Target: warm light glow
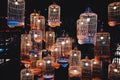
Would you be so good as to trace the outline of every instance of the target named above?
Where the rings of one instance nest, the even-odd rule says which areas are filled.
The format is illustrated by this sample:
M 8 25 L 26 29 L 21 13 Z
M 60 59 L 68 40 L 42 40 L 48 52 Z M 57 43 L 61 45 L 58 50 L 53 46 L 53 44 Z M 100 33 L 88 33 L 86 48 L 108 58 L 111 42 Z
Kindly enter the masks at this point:
M 39 36 L 36 34 L 34 34 L 34 38 L 37 38 Z
M 100 39 L 103 40 L 104 38 L 105 37 L 101 36 Z
M 52 35 L 53 34 L 49 34 L 50 38 Z
M 39 20 L 38 18 L 38 22 L 41 22 L 40 18 Z
M 115 5 L 113 8 L 114 10 L 118 8 L 116 7 Z
M 97 64 L 96 60 L 95 62 L 94 60 L 93 64 Z
M 69 40 L 66 40 L 66 43 L 69 43 Z
M 18 5 L 18 1 L 15 1 L 15 5 Z
M 87 18 L 87 22 L 91 21 L 90 20 L 90 18 Z
M 58 48 L 53 49 L 56 51 L 58 51 Z
M 76 52 L 74 55 L 75 56 L 77 56 Z
M 35 54 L 34 57 L 37 57 L 37 54 Z
M 54 7 L 53 11 L 56 12 L 57 11 Z
M 85 66 L 89 66 L 89 63 L 85 63 Z
M 82 22 L 79 24 L 83 25 L 85 23 Z
M 30 74 L 31 73 L 26 73 L 26 76 L 29 76 Z
M 116 69 L 114 69 L 114 72 L 118 72 L 118 70 Z
M 39 66 L 42 66 L 43 64 L 44 63 L 39 63 Z
M 62 41 L 61 44 L 64 45 L 65 43 L 66 42 Z
M 30 43 L 27 43 L 26 46 L 30 46 Z
M 48 59 L 47 64 L 50 64 L 52 62 L 49 60 Z

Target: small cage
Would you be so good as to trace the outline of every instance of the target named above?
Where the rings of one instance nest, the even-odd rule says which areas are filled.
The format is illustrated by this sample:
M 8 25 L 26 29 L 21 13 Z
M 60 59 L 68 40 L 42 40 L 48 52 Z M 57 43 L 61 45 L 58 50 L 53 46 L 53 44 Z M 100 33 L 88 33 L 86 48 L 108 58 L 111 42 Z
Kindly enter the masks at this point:
M 55 61 L 53 62 L 58 62 L 59 58 L 62 56 L 61 51 L 61 45 L 55 44 L 54 44 L 51 50 L 52 52 L 52 56 L 53 56 Z
M 120 64 L 117 63 L 117 60 L 119 59 L 115 58 L 114 58 L 112 63 L 108 65 L 108 79 L 113 80 L 119 80 L 120 78 Z M 119 62 L 120 62 L 120 61 L 119 60 Z
M 34 73 L 33 69 L 31 69 L 27 67 L 26 68 L 21 70 L 21 75 L 20 73 L 21 77 L 20 76 L 21 79 L 19 80 L 34 80 Z
M 91 64 L 92 72 L 92 78 L 97 78 L 101 79 L 102 77 L 102 61 L 99 60 L 101 59 L 97 56 L 95 56 L 95 58 L 91 60 Z
M 54 3 L 52 4 L 48 7 L 48 25 L 51 27 L 55 27 L 60 26 L 60 6 Z
M 69 66 L 80 66 L 81 56 L 81 51 L 78 50 L 76 46 L 74 49 L 74 50 L 71 51 L 69 58 Z
M 97 31 L 97 14 L 92 12 L 89 6 L 84 13 L 80 14 L 80 18 L 81 19 L 77 20 L 77 34 L 78 42 L 79 44 L 94 43 L 94 36 Z
M 40 30 L 30 30 L 29 34 L 31 35 L 31 39 L 33 43 L 32 49 L 35 50 L 41 51 L 42 49 L 42 31 Z
M 70 66 L 69 69 L 69 80 L 75 80 L 73 79 L 77 80 L 81 80 L 81 67 L 79 66 Z
M 28 55 L 29 55 L 29 51 L 32 50 L 32 46 L 31 35 L 29 34 L 22 34 L 21 37 L 21 56 Z
M 53 57 L 48 56 L 43 58 L 45 65 L 45 72 L 43 76 L 43 80 L 54 80 L 54 69 L 52 65 L 54 61 Z
M 87 57 L 84 58 L 86 59 L 82 59 L 81 62 L 81 68 L 82 74 L 81 72 L 82 78 L 82 80 L 85 80 L 83 79 L 87 80 L 91 80 L 91 74 L 92 76 L 91 71 L 91 60 Z
M 55 42 L 55 33 L 50 27 L 48 31 L 46 31 L 46 49 L 49 49 L 47 50 L 51 49 Z
M 66 36 L 58 37 L 56 41 L 56 44 L 61 45 L 62 56 L 69 56 L 70 54 L 71 49 L 72 51 L 72 38 L 68 36 L 68 33 Z
M 7 14 L 8 19 L 7 23 L 10 28 L 19 27 L 19 26 L 23 27 L 24 25 L 24 20 L 25 16 L 24 18 L 25 14 L 25 1 L 23 0 L 8 0 Z
M 111 27 L 113 27 L 119 24 L 120 24 L 120 2 L 113 2 L 109 4 L 108 7 L 108 25 Z
M 39 29 L 38 25 L 39 27 L 39 12 L 38 14 L 35 10 L 34 12 L 30 14 L 30 24 L 31 30 L 35 30 Z
M 110 55 L 110 33 L 108 32 L 104 32 L 102 31 L 95 34 L 95 40 L 94 44 L 95 48 L 94 47 L 95 51 L 94 49 L 95 53 L 95 56 L 98 56 L 103 57 L 101 56 L 105 57 L 109 57 Z

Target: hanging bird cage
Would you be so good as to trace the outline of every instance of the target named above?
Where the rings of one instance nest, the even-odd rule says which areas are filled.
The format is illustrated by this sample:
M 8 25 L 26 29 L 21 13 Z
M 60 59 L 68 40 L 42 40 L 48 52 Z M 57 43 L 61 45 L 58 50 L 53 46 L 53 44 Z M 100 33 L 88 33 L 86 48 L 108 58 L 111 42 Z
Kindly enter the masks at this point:
M 72 50 L 72 39 L 73 38 L 69 37 L 68 33 L 66 36 L 58 37 L 56 40 L 56 44 L 61 45 L 62 56 L 66 56 L 66 57 L 70 55 L 70 51 Z
M 95 39 L 94 37 L 95 41 L 94 43 L 95 49 L 94 47 L 95 51 L 94 49 L 95 53 L 94 51 L 96 57 L 97 56 L 107 58 L 108 57 L 109 59 L 110 55 L 110 33 L 109 32 L 99 31 L 101 32 L 97 32 L 95 35 Z
M 95 56 L 95 58 L 91 60 L 91 65 L 92 71 L 91 69 L 92 73 L 92 78 L 96 79 L 95 78 L 101 79 L 102 75 L 102 61 L 99 60 L 101 59 L 97 56 Z
M 25 12 L 25 1 L 23 0 L 8 0 L 7 14 L 8 22 L 7 20 L 8 27 L 12 28 L 17 27 L 23 27 L 24 26 Z
M 21 74 L 19 75 L 21 75 L 20 80 L 34 80 L 34 73 L 33 69 L 32 69 L 28 66 L 25 65 L 26 68 L 21 70 Z
M 61 45 L 55 44 L 54 44 L 51 50 L 52 52 L 52 56 L 53 56 L 55 61 L 53 62 L 58 62 L 59 58 L 62 56 L 61 51 Z
M 108 65 L 108 79 L 113 80 L 119 80 L 120 78 L 120 59 L 116 58 L 114 58 L 111 64 Z
M 60 26 L 60 6 L 55 3 L 51 4 L 48 8 L 48 25 L 51 27 L 55 27 Z
M 51 49 L 55 42 L 55 33 L 50 27 L 48 31 L 46 31 L 46 49 L 49 50 Z
M 94 36 L 97 31 L 97 14 L 92 12 L 89 6 L 84 13 L 80 14 L 80 18 L 81 19 L 77 20 L 77 33 L 78 43 L 81 44 L 92 43 L 93 45 L 94 41 Z
M 87 80 L 91 80 L 91 74 L 92 76 L 91 71 L 91 60 L 87 57 L 84 58 L 86 59 L 82 59 L 81 62 L 81 66 L 82 74 L 81 72 L 82 78 L 82 80 L 85 80 L 83 79 Z
M 30 14 L 30 24 L 31 30 L 35 30 L 39 29 L 38 25 L 39 27 L 39 13 L 37 13 L 34 9 L 34 12 Z
M 43 75 L 43 80 L 54 80 L 54 69 L 52 65 L 54 61 L 53 57 L 49 56 L 43 58 L 45 66 L 45 73 Z
M 32 49 L 35 50 L 41 51 L 42 49 L 42 31 L 40 30 L 30 30 L 29 34 L 31 35 L 31 39 L 33 43 Z
M 80 66 L 81 56 L 81 51 L 78 50 L 76 46 L 73 50 L 71 50 L 69 58 L 69 65 L 72 66 Z
M 111 27 L 113 27 L 120 24 L 120 2 L 113 2 L 109 4 L 108 7 L 108 25 Z
M 75 77 L 78 78 L 80 80 L 81 76 L 81 68 L 80 64 L 81 58 L 81 53 L 77 48 L 76 46 L 73 51 L 72 49 L 69 59 L 69 74 L 70 80 L 73 80 L 71 79 Z
M 33 46 L 31 39 L 31 35 L 29 34 L 22 34 L 21 37 L 21 57 L 25 55 L 29 55 L 29 51 L 32 50 L 32 44 Z

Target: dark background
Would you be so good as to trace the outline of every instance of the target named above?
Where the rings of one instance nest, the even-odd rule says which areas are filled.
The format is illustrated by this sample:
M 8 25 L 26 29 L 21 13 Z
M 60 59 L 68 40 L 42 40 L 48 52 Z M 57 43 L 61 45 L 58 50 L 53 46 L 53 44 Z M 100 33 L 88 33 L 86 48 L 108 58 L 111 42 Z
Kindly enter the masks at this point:
M 26 24 L 25 28 L 21 29 L 22 28 L 12 29 L 17 31 L 13 32 L 5 32 L 7 31 L 5 30 L 10 30 L 7 26 L 6 22 L 5 17 L 7 17 L 7 0 L 0 0 L 0 35 L 5 36 L 12 35 L 15 39 L 13 43 L 9 46 L 10 48 L 10 50 L 7 55 L 8 58 L 11 58 L 11 61 L 0 65 L 0 80 L 19 80 L 20 68 L 20 63 L 18 57 L 19 59 L 20 51 L 20 37 L 21 33 L 24 33 L 25 29 L 29 30 L 29 16 L 34 10 L 42 12 L 41 13 L 41 15 L 45 16 L 46 20 L 46 28 L 48 28 L 47 22 L 48 6 L 52 4 L 54 2 L 59 5 L 60 5 L 61 9 L 61 21 L 62 23 L 60 27 L 54 29 L 57 34 L 57 36 L 61 35 L 62 31 L 62 30 L 66 30 L 64 31 L 69 34 L 69 36 L 75 39 L 77 44 L 76 35 L 76 23 L 77 19 L 79 19 L 80 14 L 83 13 L 88 6 L 91 7 L 92 11 L 97 14 L 98 14 L 98 31 L 99 31 L 101 24 L 104 23 L 103 26 L 104 26 L 104 30 L 110 33 L 111 39 L 110 47 L 111 53 L 112 54 L 114 54 L 115 51 L 117 46 L 116 44 L 120 43 L 120 25 L 113 27 L 109 27 L 107 23 L 108 20 L 107 9 L 108 4 L 115 1 L 120 1 L 118 0 L 25 0 L 26 2 L 25 20 Z M 91 50 L 93 49 L 93 45 L 89 44 L 87 46 L 85 45 L 79 45 L 80 49 L 82 49 L 84 53 L 93 53 Z M 3 58 L 3 56 L 0 56 L 0 58 Z M 4 29 L 5 31 L 3 31 Z M 64 71 L 63 69 L 62 71 Z M 106 80 L 105 78 L 104 80 Z M 15 34 L 17 35 L 14 35 Z M 87 50 L 89 51 L 86 51 Z

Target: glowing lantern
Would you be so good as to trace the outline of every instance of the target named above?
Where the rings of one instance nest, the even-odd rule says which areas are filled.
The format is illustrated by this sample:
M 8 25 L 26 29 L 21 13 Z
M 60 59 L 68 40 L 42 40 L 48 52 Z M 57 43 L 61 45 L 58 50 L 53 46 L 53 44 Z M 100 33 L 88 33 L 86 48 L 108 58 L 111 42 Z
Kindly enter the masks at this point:
M 30 30 L 29 34 L 31 35 L 31 39 L 33 43 L 32 49 L 35 50 L 41 51 L 42 49 L 42 31 L 40 30 Z
M 39 61 L 39 55 L 37 50 L 33 50 L 29 51 L 29 52 L 31 63 L 31 68 L 36 68 L 36 63 L 38 59 Z
M 82 74 L 82 80 L 85 80 L 83 79 L 87 80 L 91 80 L 91 61 L 90 58 L 89 60 L 87 56 L 86 58 L 81 60 L 81 67 L 82 71 L 81 76 Z
M 108 70 L 108 79 L 112 80 L 116 80 L 120 79 L 120 59 L 116 58 L 114 58 L 112 63 L 110 65 L 109 63 Z
M 54 3 L 50 5 L 48 9 L 48 25 L 51 27 L 55 27 L 60 26 L 60 6 Z
M 100 58 L 96 56 L 95 57 L 95 58 L 91 60 L 92 62 L 91 61 L 92 66 L 91 64 L 92 70 L 92 78 L 95 78 L 93 79 L 98 78 L 98 80 L 100 79 L 101 80 L 102 74 L 102 61 L 100 61 Z
M 39 12 L 38 14 L 35 10 L 34 12 L 30 14 L 30 24 L 31 30 L 35 30 L 39 29 Z
M 8 19 L 7 23 L 10 28 L 19 27 L 23 27 L 24 26 L 24 22 L 25 10 L 25 1 L 23 0 L 8 0 L 8 4 L 7 15 Z
M 70 64 L 69 69 L 69 74 L 70 80 L 72 80 L 72 78 L 76 78 L 80 79 L 81 77 L 81 70 L 80 63 L 81 57 L 81 53 L 78 49 L 77 51 L 77 46 L 73 51 L 72 49 L 69 60 L 69 66 Z
M 28 66 L 25 65 L 26 68 L 21 70 L 21 78 L 20 76 L 21 79 L 19 80 L 34 80 L 34 73 L 33 69 L 29 69 L 31 68 L 27 65 Z
M 43 76 L 43 80 L 54 80 L 54 69 L 52 65 L 54 61 L 53 57 L 48 56 L 43 58 L 45 65 L 45 72 Z
M 111 27 L 113 27 L 120 24 L 120 2 L 113 2 L 109 4 L 108 7 L 108 25 Z
M 89 7 L 88 7 L 86 11 L 84 13 L 80 14 L 80 19 L 77 20 L 77 34 L 78 42 L 79 44 L 94 43 L 94 36 L 97 31 L 97 14 L 93 13 Z
M 62 55 L 62 56 L 66 56 L 66 57 L 70 55 L 70 51 L 72 50 L 72 38 L 68 36 L 68 33 L 66 36 L 58 37 L 56 41 L 56 44 L 61 45 Z
M 22 34 L 21 37 L 21 56 L 28 55 L 29 55 L 29 51 L 32 50 L 32 46 L 31 35 L 29 34 Z
M 47 50 L 51 49 L 55 42 L 55 33 L 50 27 L 48 31 L 46 31 L 46 49 L 49 49 Z
M 99 31 L 101 32 L 97 32 L 95 35 L 95 44 L 94 42 L 95 50 L 95 56 L 104 57 L 104 58 L 107 57 L 105 58 L 110 57 L 110 36 L 109 32 Z M 101 30 L 102 30 L 102 29 L 101 28 Z
M 52 51 L 52 55 L 53 55 L 55 61 L 53 62 L 58 62 L 59 58 L 62 56 L 61 51 L 61 46 L 57 44 L 54 44 L 51 51 Z

